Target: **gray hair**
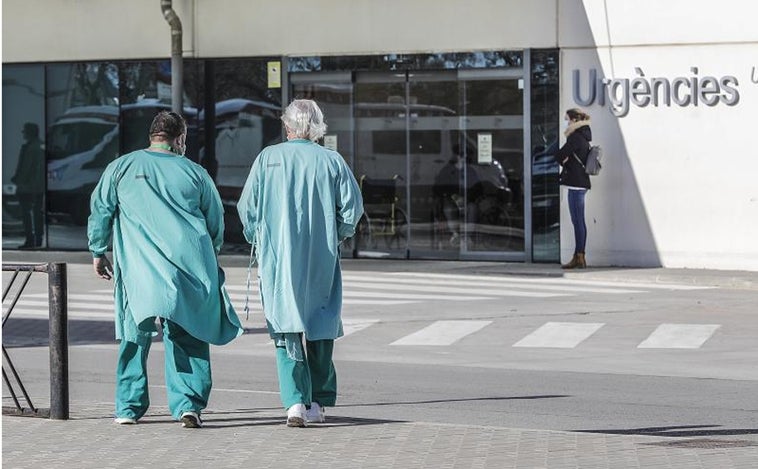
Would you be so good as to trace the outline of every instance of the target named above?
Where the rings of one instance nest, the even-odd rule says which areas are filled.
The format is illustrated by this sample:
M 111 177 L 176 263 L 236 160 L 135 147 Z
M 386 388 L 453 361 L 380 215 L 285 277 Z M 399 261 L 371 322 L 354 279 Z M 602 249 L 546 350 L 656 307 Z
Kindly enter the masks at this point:
M 324 121 L 323 114 L 315 101 L 306 99 L 298 99 L 289 104 L 282 115 L 281 119 L 289 131 L 294 134 L 296 138 L 308 139 L 315 142 L 325 135 L 327 127 Z

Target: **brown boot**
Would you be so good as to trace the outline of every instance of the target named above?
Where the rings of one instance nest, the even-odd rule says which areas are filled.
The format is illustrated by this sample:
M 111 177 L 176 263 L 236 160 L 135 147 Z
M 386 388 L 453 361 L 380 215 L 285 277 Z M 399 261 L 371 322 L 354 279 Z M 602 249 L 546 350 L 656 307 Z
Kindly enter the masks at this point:
M 581 252 L 583 253 L 577 253 L 576 256 L 577 263 L 576 267 L 584 269 L 586 266 L 585 253 Z
M 571 260 L 567 264 L 563 264 L 561 267 L 564 269 L 573 269 L 577 267 L 578 265 L 578 255 L 576 254 L 575 253 Z

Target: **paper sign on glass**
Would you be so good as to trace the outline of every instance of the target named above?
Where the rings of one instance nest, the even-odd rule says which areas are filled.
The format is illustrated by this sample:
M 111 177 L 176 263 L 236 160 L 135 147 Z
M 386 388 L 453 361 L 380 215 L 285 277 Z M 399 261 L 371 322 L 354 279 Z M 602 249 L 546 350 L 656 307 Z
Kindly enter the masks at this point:
M 478 163 L 483 164 L 488 164 L 492 162 L 492 134 L 488 133 L 478 133 Z
M 281 67 L 281 61 L 271 61 L 267 63 L 268 77 L 268 88 L 281 88 L 281 73 L 280 75 Z

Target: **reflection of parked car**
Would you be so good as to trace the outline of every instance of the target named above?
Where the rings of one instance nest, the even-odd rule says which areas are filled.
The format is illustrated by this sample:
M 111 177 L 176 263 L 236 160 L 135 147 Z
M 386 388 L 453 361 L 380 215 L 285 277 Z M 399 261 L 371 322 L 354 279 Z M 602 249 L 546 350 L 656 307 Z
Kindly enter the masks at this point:
M 546 231 L 553 227 L 558 226 L 560 205 L 559 190 L 559 166 L 554 159 L 554 155 L 557 151 L 559 145 L 555 142 L 534 154 L 532 166 L 532 196 L 534 228 L 539 231 Z

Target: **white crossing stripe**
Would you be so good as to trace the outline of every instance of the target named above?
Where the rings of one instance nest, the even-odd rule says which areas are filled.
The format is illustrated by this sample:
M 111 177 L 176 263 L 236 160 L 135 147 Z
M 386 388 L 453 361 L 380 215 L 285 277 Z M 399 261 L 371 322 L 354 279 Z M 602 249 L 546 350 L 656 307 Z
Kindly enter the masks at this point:
M 68 306 L 69 310 L 76 310 L 80 309 L 87 310 L 98 310 L 113 311 L 114 306 L 112 302 L 108 304 L 96 303 L 90 302 L 86 303 L 80 302 L 73 302 L 69 301 Z M 39 307 L 44 308 L 49 306 L 48 301 L 25 300 L 21 300 L 17 303 L 17 307 L 27 307 L 34 308 Z
M 548 322 L 512 346 L 517 347 L 563 348 L 574 348 L 580 343 L 588 338 L 602 327 L 605 323 L 580 323 Z
M 648 338 L 638 345 L 638 348 L 675 348 L 694 349 L 698 348 L 710 338 L 720 326 L 716 324 L 661 324 L 656 329 Z
M 114 300 L 112 291 L 108 294 L 75 294 L 77 293 L 67 295 L 68 300 L 80 300 L 93 301 L 108 302 L 112 304 Z M 25 297 L 32 298 L 37 298 L 48 299 L 48 293 L 39 293 L 35 294 L 24 295 Z
M 83 311 L 79 310 L 69 310 L 67 313 L 68 318 L 86 319 L 95 320 L 108 320 L 112 321 L 116 318 L 114 312 Z M 49 319 L 49 311 L 45 309 L 23 308 L 15 307 L 11 315 L 11 318 L 38 318 Z
M 520 297 L 543 298 L 565 296 L 567 295 L 563 293 L 549 293 L 518 291 L 499 288 L 470 288 L 442 286 L 428 286 L 413 284 L 409 285 L 407 281 L 398 280 L 398 282 L 390 284 L 380 284 L 372 282 L 349 282 L 346 286 L 358 287 L 366 289 L 385 289 L 395 291 L 406 291 L 421 292 L 450 293 L 470 294 L 497 297 Z
M 404 277 L 417 277 L 447 279 L 470 280 L 474 280 L 487 282 L 503 282 L 537 284 L 577 285 L 618 287 L 648 289 L 681 290 L 701 290 L 715 288 L 708 286 L 702 286 L 654 283 L 629 282 L 622 280 L 613 282 L 609 281 L 582 280 L 562 278 L 520 278 L 508 276 L 482 276 L 447 274 L 433 274 L 410 272 L 399 272 L 391 274 Z
M 564 284 L 547 284 L 538 279 L 533 280 L 528 283 L 512 281 L 506 278 L 490 278 L 490 280 L 467 280 L 431 278 L 426 279 L 413 280 L 413 285 L 430 285 L 440 287 L 439 289 L 443 291 L 449 286 L 458 287 L 468 287 L 487 288 L 491 295 L 508 288 L 523 290 L 541 290 L 545 291 L 556 290 L 566 294 L 573 294 L 577 292 L 602 293 L 624 294 L 629 293 L 641 293 L 643 290 L 637 290 L 605 287 L 603 288 L 597 288 Z M 409 285 L 409 279 L 403 278 L 397 278 L 386 277 L 366 280 L 376 284 L 389 283 L 397 283 L 405 285 Z M 358 282 L 351 280 L 343 283 L 348 286 L 357 284 Z
M 490 324 L 493 321 L 473 320 L 447 320 L 443 321 L 438 321 L 423 329 L 402 338 L 389 345 L 418 345 L 445 346 L 453 344 L 464 337 L 476 332 Z
M 362 299 L 348 299 L 343 298 L 342 304 L 345 305 L 393 305 L 412 304 L 418 302 L 411 300 L 384 300 Z
M 379 320 L 375 319 L 352 319 L 342 318 L 343 326 L 343 337 L 347 336 L 354 333 L 365 329 L 379 322 Z
M 396 295 L 387 295 L 382 298 L 394 298 L 390 300 L 372 299 L 343 297 L 342 305 L 397 305 L 417 303 L 414 299 Z M 245 299 L 243 295 L 230 294 L 230 298 L 236 309 L 238 307 L 243 308 Z M 248 305 L 250 309 L 261 309 L 261 303 L 258 295 L 249 297 Z M 375 295 L 369 295 L 370 298 L 375 298 Z
M 346 290 L 343 289 L 343 298 L 387 298 L 401 300 L 438 300 L 461 301 L 471 301 L 493 299 L 495 298 L 491 296 L 450 295 L 440 294 L 420 294 L 372 291 L 358 291 L 350 289 Z M 244 293 L 232 293 L 230 292 L 244 291 L 246 287 L 228 286 L 227 289 L 230 293 L 230 297 L 234 300 L 239 300 L 244 301 L 245 297 Z M 259 299 L 257 287 L 255 290 L 251 290 L 250 301 Z M 444 292 L 446 288 L 440 288 L 439 291 Z

